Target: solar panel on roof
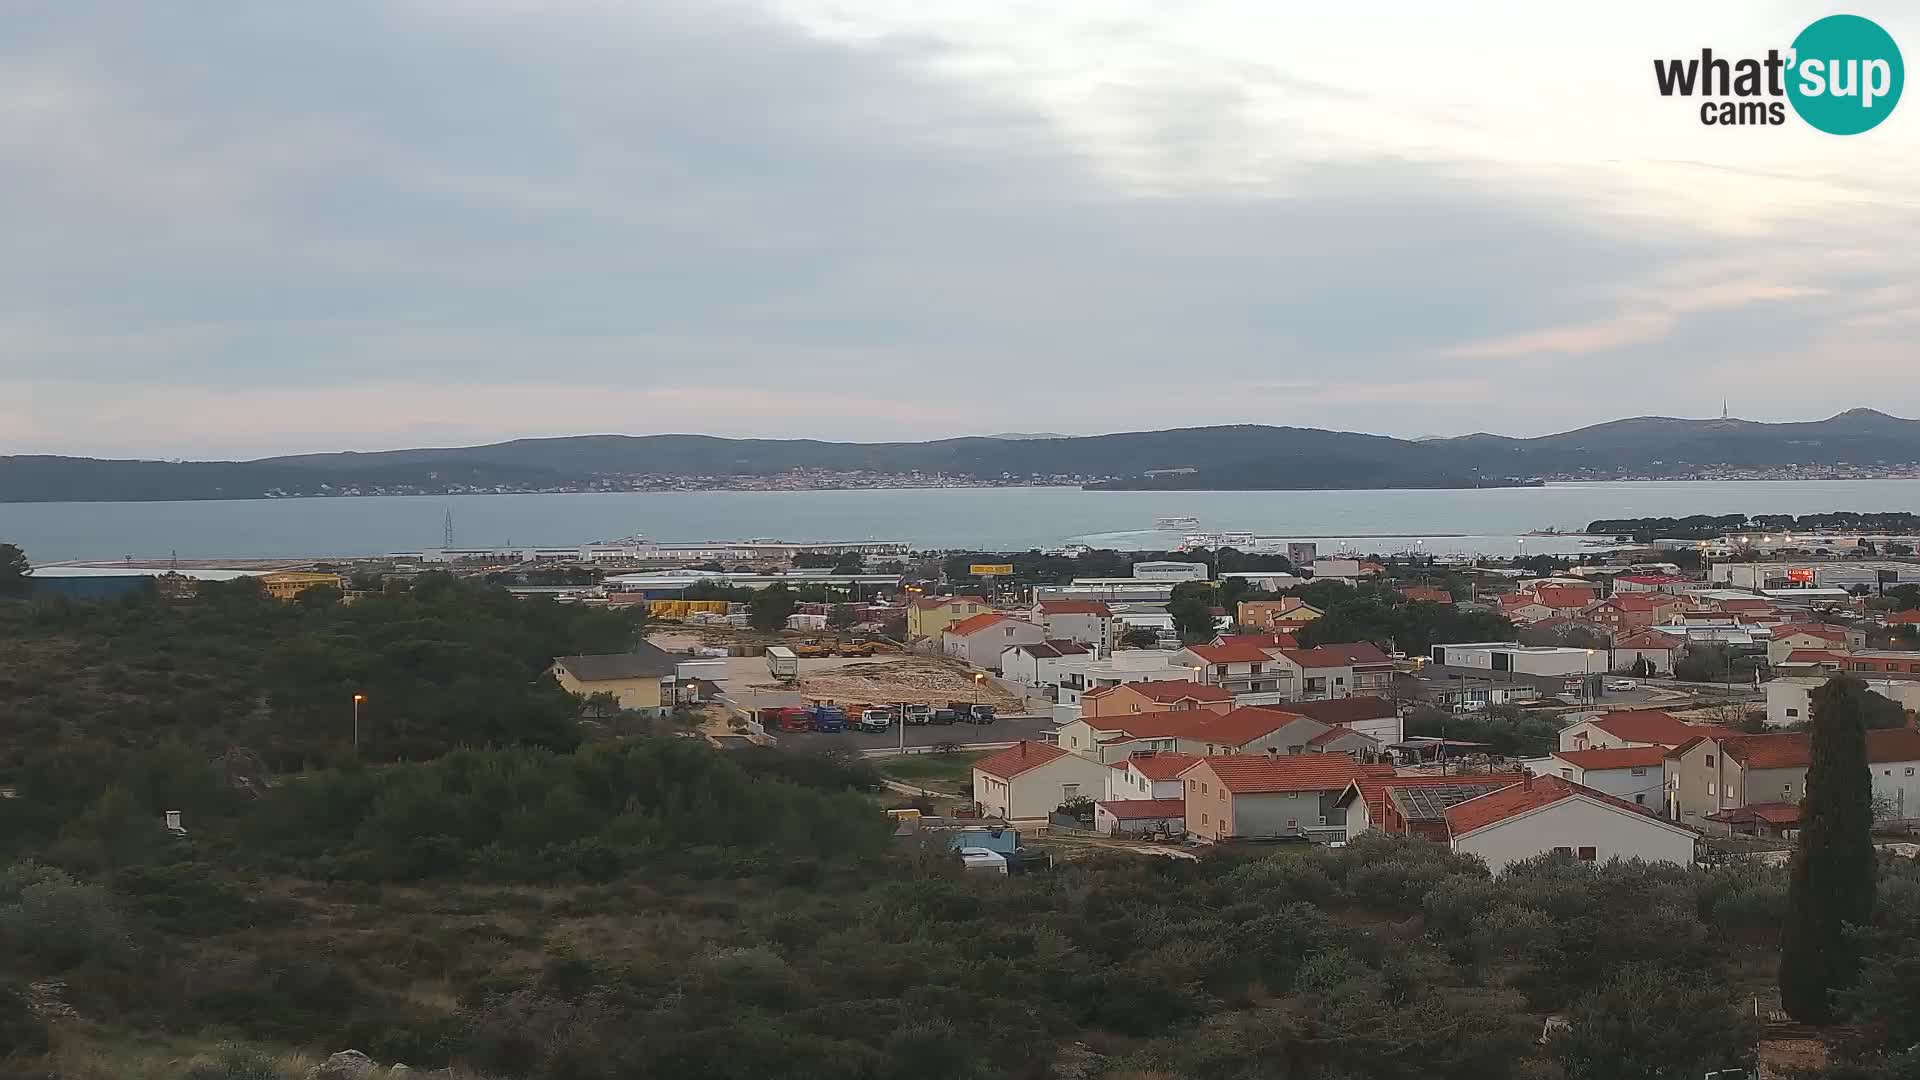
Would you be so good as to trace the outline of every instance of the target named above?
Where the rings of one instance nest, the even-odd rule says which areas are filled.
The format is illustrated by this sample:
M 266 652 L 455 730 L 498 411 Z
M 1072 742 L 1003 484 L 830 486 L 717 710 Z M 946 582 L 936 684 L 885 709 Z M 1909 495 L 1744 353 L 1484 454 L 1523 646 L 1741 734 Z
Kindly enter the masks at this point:
M 1390 794 L 1402 814 L 1410 821 L 1422 821 L 1443 819 L 1446 808 L 1509 785 L 1510 781 L 1476 783 L 1463 780 L 1461 784 L 1394 788 L 1390 789 Z

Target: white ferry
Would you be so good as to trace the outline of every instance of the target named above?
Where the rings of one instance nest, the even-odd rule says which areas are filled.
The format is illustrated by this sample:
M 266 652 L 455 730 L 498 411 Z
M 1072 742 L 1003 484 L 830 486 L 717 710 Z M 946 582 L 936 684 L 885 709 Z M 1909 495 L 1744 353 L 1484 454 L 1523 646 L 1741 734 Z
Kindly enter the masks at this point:
M 1189 529 L 1198 529 L 1200 525 L 1199 518 L 1192 516 L 1166 516 L 1155 519 L 1154 529 L 1164 531 L 1175 531 Z

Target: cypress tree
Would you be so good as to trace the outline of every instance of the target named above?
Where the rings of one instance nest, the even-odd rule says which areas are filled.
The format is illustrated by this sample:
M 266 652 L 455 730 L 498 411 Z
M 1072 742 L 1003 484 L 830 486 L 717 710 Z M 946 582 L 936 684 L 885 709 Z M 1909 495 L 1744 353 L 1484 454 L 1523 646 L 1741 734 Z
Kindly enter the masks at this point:
M 1854 676 L 1836 676 L 1812 694 L 1811 753 L 1799 840 L 1793 857 L 1779 976 L 1782 1005 L 1796 1021 L 1822 1025 L 1834 1021 L 1834 991 L 1849 987 L 1858 976 L 1858 958 L 1844 928 L 1869 924 L 1873 912 L 1876 868 L 1872 842 L 1871 777 L 1865 747 L 1866 684 Z

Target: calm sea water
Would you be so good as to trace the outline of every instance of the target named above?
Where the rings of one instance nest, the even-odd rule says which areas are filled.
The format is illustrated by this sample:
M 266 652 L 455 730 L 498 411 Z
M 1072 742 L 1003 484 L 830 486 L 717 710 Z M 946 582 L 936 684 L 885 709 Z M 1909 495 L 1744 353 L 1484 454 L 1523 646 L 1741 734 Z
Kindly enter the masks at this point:
M 453 512 L 457 545 L 568 545 L 637 534 L 671 542 L 771 537 L 793 540 L 880 539 L 907 541 L 919 547 L 1018 550 L 1073 541 L 1120 548 L 1166 547 L 1178 542 L 1178 534 L 1151 531 L 1156 517 L 1193 514 L 1207 531 L 1249 531 L 1265 536 L 1320 540 L 1324 550 L 1347 543 L 1366 551 L 1426 550 L 1494 553 L 1580 551 L 1577 539 L 1519 535 L 1548 527 L 1576 529 L 1597 518 L 1718 513 L 1793 513 L 1920 510 L 1920 480 L 1635 482 L 1555 484 L 1540 488 L 1428 491 L 1204 492 L 1091 492 L 1068 488 L 499 495 L 125 503 L 0 504 L 0 541 L 21 544 L 36 562 L 177 556 L 194 559 L 374 555 L 440 545 L 445 514 Z

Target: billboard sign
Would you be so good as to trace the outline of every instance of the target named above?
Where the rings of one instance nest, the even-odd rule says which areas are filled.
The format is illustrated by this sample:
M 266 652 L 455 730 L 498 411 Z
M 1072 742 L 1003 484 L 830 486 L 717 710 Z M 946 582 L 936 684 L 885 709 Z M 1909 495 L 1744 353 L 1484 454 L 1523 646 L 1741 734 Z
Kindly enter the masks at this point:
M 972 564 L 969 569 L 970 574 L 977 577 L 998 576 L 1008 576 L 1012 574 L 1014 569 L 1012 564 Z
M 1786 576 L 1788 581 L 1795 584 L 1812 584 L 1815 579 L 1815 571 L 1811 568 L 1791 568 L 1787 570 Z

